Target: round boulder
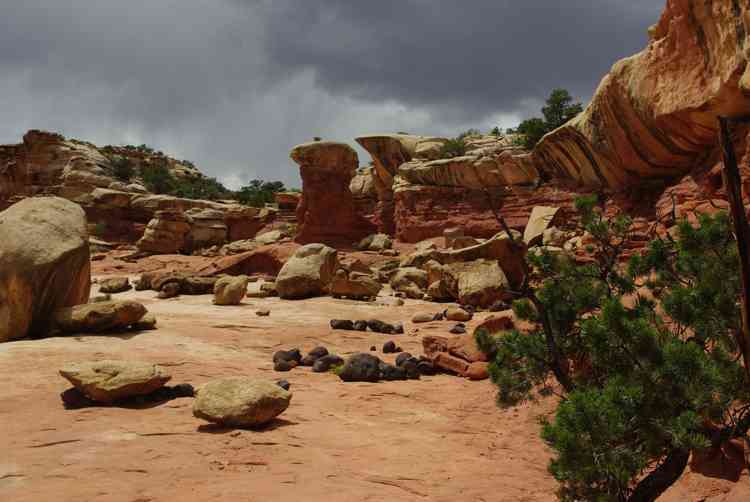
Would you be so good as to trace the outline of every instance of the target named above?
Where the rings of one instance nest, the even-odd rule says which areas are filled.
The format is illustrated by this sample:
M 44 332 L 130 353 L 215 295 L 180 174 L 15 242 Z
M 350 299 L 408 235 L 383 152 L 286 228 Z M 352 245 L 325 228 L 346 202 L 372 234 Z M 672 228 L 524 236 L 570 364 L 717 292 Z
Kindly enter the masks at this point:
M 292 394 L 273 382 L 244 377 L 230 377 L 212 381 L 202 386 L 198 392 L 193 409 L 194 416 L 223 426 L 234 427 L 257 427 L 267 423 L 287 409 L 290 403 Z

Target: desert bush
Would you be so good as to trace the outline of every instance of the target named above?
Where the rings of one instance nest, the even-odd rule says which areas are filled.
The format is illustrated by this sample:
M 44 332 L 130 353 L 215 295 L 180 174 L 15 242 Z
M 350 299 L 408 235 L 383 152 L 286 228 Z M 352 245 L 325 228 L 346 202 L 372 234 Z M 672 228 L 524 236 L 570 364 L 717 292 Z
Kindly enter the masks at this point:
M 528 256 L 530 276 L 514 306 L 515 313 L 535 326 L 528 334 L 514 331 L 494 337 L 483 331 L 476 334 L 478 344 L 495 355 L 490 370 L 500 406 L 512 406 L 540 395 L 555 393 L 561 398 L 553 418 L 543 424 L 541 435 L 555 453 L 549 469 L 561 485 L 560 500 L 653 501 L 681 476 L 691 452 L 717 446 L 727 439 L 746 436 L 750 423 L 750 386 L 739 358 L 735 334 L 740 330 L 740 286 L 737 248 L 725 214 L 701 217 L 697 228 L 686 222 L 680 223 L 678 239 L 657 239 L 651 242 L 644 256 L 631 259 L 627 266 L 619 265 L 632 220 L 623 216 L 607 221 L 596 208 L 595 197 L 578 200 L 582 228 L 594 238 L 588 250 L 594 261 L 581 265 L 568 255 L 545 252 Z

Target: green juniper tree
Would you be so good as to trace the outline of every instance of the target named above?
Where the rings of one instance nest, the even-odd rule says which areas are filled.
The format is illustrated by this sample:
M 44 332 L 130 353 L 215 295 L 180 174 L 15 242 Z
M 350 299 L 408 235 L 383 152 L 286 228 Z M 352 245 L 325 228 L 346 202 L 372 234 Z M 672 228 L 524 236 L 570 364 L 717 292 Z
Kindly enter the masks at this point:
M 516 331 L 494 336 L 482 330 L 476 334 L 479 345 L 495 356 L 490 368 L 500 406 L 511 406 L 541 394 L 558 393 L 560 401 L 553 419 L 542 424 L 542 437 L 556 453 L 549 470 L 561 484 L 559 498 L 564 501 L 654 501 L 681 476 L 692 450 L 715 447 L 727 439 L 746 436 L 750 423 L 750 389 L 735 342 L 740 325 L 738 254 L 727 215 L 701 216 L 697 227 L 681 222 L 676 240 L 671 238 L 653 240 L 643 257 L 632 258 L 626 268 L 619 263 L 632 221 L 627 216 L 605 220 L 592 197 L 577 201 L 582 226 L 594 241 L 587 249 L 594 260 L 582 265 L 565 255 L 546 252 L 529 255 L 530 274 L 513 308 L 518 316 L 533 323 L 534 329 L 526 334 Z
M 542 109 L 543 118 L 536 117 L 525 120 L 519 125 L 515 132 L 523 135 L 523 138 L 519 140 L 520 144 L 528 149 L 532 149 L 541 139 L 546 134 L 560 127 L 583 111 L 581 103 L 573 102 L 573 98 L 567 90 L 563 89 L 554 89 L 546 101 L 545 105 Z

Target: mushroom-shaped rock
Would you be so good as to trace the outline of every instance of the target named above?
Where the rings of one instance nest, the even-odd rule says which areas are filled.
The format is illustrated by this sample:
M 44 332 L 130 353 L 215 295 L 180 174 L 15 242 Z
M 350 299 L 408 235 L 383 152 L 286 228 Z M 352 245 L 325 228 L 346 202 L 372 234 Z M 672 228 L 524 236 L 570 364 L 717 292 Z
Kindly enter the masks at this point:
M 328 142 L 312 142 L 294 147 L 290 154 L 292 159 L 299 164 L 303 185 L 302 199 L 297 207 L 297 218 L 299 228 L 296 240 L 301 243 L 323 243 L 333 245 L 350 245 L 376 230 L 371 223 L 357 214 L 353 195 L 350 189 L 350 183 L 358 166 L 358 159 L 356 151 L 345 143 Z
M 90 362 L 72 363 L 67 365 L 60 370 L 60 375 L 69 381 L 77 389 L 92 400 L 103 403 L 111 403 L 129 397 L 149 394 L 164 386 L 172 378 L 160 367 L 151 363 L 135 361 L 121 361 L 104 360 Z
M 300 247 L 284 265 L 276 278 L 276 288 L 280 297 L 286 299 L 298 299 L 324 295 L 329 292 L 334 273 L 338 266 L 337 250 L 322 244 L 315 243 Z
M 78 204 L 56 197 L 41 197 L 22 200 L 0 213 L 0 342 L 24 337 L 28 335 L 43 335 L 47 332 L 53 311 L 60 308 L 86 303 L 89 297 L 91 280 L 88 243 L 85 214 Z
M 286 410 L 290 403 L 292 394 L 273 382 L 245 377 L 231 377 L 211 381 L 200 387 L 195 400 L 193 410 L 194 416 L 211 422 L 230 427 L 256 427 L 265 424 Z

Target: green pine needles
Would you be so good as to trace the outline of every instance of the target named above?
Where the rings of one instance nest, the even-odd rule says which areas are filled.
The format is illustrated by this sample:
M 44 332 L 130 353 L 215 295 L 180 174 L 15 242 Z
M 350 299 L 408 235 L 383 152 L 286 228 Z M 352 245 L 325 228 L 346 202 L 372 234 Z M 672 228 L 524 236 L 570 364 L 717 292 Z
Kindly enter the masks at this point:
M 626 217 L 605 220 L 592 197 L 576 201 L 583 229 L 590 234 L 592 262 L 582 265 L 563 254 L 542 253 L 529 256 L 530 276 L 514 306 L 515 313 L 535 326 L 531 333 L 509 332 L 495 338 L 483 330 L 476 334 L 480 346 L 495 355 L 490 368 L 500 406 L 512 406 L 541 394 L 557 393 L 561 398 L 553 420 L 543 423 L 542 437 L 557 454 L 549 468 L 561 485 L 558 497 L 564 501 L 653 501 L 681 476 L 692 450 L 715 447 L 726 439 L 745 436 L 750 425 L 750 390 L 734 338 L 740 327 L 740 284 L 738 254 L 727 215 L 701 216 L 697 227 L 682 221 L 675 236 L 652 241 L 644 256 L 632 258 L 626 267 L 619 264 L 632 222 Z

